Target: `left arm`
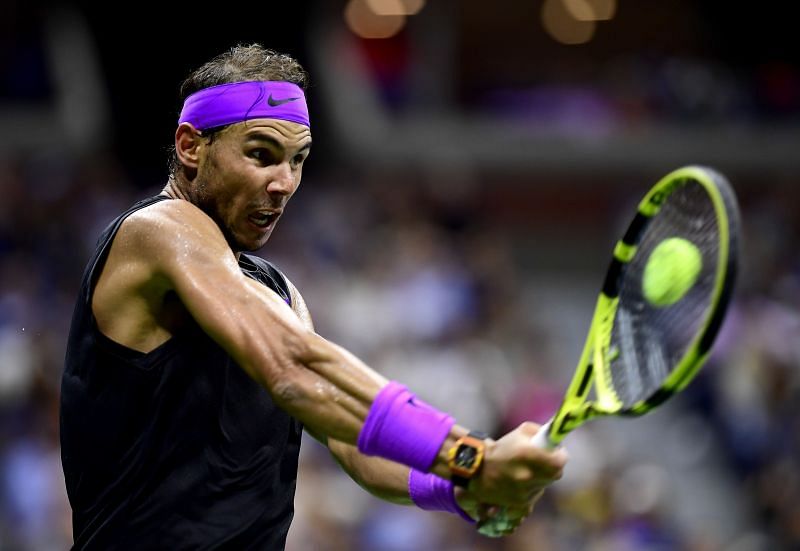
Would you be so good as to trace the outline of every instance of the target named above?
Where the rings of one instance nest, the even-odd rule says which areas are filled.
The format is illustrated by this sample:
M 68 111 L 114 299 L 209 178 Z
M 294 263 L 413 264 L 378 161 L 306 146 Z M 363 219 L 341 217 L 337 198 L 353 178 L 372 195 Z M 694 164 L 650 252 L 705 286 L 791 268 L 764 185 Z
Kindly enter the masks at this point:
M 331 438 L 323 440 L 312 434 L 316 438 L 326 445 L 334 458 L 342 468 L 354 481 L 371 494 L 383 500 L 402 505 L 413 505 L 408 490 L 409 467 L 375 456 L 367 456 L 360 453 L 356 447 Z

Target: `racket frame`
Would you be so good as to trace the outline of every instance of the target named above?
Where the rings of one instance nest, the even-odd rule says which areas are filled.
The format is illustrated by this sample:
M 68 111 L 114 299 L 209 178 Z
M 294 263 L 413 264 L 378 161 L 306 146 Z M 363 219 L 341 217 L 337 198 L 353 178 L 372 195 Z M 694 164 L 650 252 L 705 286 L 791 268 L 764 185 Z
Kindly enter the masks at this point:
M 650 411 L 678 392 L 685 388 L 705 362 L 722 322 L 732 293 L 736 272 L 736 249 L 738 238 L 738 209 L 733 193 L 724 177 L 712 169 L 701 166 L 687 166 L 667 174 L 653 186 L 639 203 L 636 214 L 630 223 L 622 239 L 617 242 L 595 309 L 587 339 L 574 375 L 556 415 L 542 428 L 543 436 L 537 439 L 551 449 L 559 445 L 567 434 L 590 419 L 611 415 L 640 416 Z M 625 407 L 613 389 L 610 367 L 609 352 L 613 323 L 619 303 L 619 293 L 627 267 L 636 254 L 639 241 L 650 222 L 659 212 L 666 199 L 677 189 L 690 182 L 695 182 L 703 186 L 713 206 L 719 230 L 720 245 L 717 256 L 717 267 L 710 306 L 698 332 L 690 343 L 684 355 L 657 391 L 647 398 Z M 594 380 L 596 401 L 587 400 Z

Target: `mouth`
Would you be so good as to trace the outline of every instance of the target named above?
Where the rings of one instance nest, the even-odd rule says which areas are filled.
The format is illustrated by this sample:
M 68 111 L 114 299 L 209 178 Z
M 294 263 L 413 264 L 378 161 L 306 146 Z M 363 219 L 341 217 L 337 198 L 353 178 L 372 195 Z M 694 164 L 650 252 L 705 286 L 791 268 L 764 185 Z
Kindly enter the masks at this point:
M 249 214 L 248 219 L 251 224 L 263 231 L 270 229 L 281 215 L 282 211 L 278 210 L 272 211 L 263 210 Z

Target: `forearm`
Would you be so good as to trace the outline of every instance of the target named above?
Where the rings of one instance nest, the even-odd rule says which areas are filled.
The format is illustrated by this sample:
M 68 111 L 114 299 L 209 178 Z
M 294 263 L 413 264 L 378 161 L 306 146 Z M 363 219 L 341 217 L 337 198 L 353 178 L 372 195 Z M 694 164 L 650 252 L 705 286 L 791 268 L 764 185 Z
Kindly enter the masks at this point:
M 318 433 L 351 443 L 355 443 L 374 397 L 388 381 L 353 357 L 306 328 L 288 306 L 274 293 L 242 275 L 228 294 L 205 294 L 200 298 L 190 297 L 184 302 L 201 305 L 191 312 L 206 332 L 210 334 L 255 381 L 265 387 L 277 405 Z
M 337 440 L 329 439 L 328 446 L 333 456 L 349 476 L 363 488 L 378 498 L 398 504 L 411 505 L 412 503 L 408 490 L 409 467 L 376 456 L 366 456 L 360 453 L 356 447 Z
M 407 485 L 408 469 L 395 462 L 385 460 L 378 457 L 367 456 L 358 451 L 353 442 L 344 441 L 329 433 L 325 433 L 341 452 L 343 457 L 349 460 L 349 464 L 356 468 L 357 482 L 373 493 L 384 491 L 389 492 L 389 497 L 379 496 L 390 500 L 397 497 L 396 489 L 400 489 L 404 499 L 408 499 Z M 448 480 L 450 476 L 447 453 L 455 444 L 457 440 L 468 433 L 467 429 L 457 424 L 453 424 L 440 449 L 429 471 Z M 359 365 L 369 372 L 374 373 L 354 355 L 342 347 L 329 341 L 324 341 L 336 354 L 340 354 L 343 361 L 350 365 Z M 376 374 L 381 380 L 381 389 L 389 381 Z M 392 477 L 392 483 L 386 486 L 385 476 Z M 341 462 L 341 458 L 331 449 L 337 459 Z M 322 362 L 316 368 L 324 366 Z M 375 462 L 370 460 L 374 458 Z
M 311 330 L 277 294 L 242 274 L 234 256 L 206 247 L 191 254 L 191 268 L 165 260 L 166 280 L 174 283 L 176 292 L 200 326 L 257 382 L 267 389 L 276 404 L 315 432 L 351 445 L 357 445 L 378 394 L 385 390 L 389 381 L 346 350 L 324 339 Z M 392 446 L 392 438 L 363 438 L 358 448 L 367 455 L 377 455 L 448 478 L 447 452 L 467 431 L 453 424 L 452 419 L 440 414 L 433 423 L 418 419 L 400 432 L 406 441 L 406 445 Z M 423 410 L 401 399 L 395 406 L 410 411 L 390 413 L 387 418 L 416 419 Z M 421 456 L 415 452 L 417 442 L 428 442 Z M 366 432 L 375 436 L 383 432 L 378 423 L 375 430 Z M 427 433 L 428 438 L 416 438 Z M 436 427 L 431 435 L 430 427 Z
M 282 404 L 289 413 L 293 414 L 317 434 L 323 435 L 338 453 L 334 455 L 353 476 L 358 482 L 372 493 L 389 500 L 408 499 L 407 485 L 408 468 L 398 463 L 361 453 L 356 446 L 359 437 L 376 396 L 386 385 L 388 381 L 370 369 L 353 355 L 341 347 L 314 335 L 317 348 L 311 359 L 302 363 L 307 372 L 303 375 L 309 379 L 299 385 L 300 391 Z M 448 452 L 460 438 L 469 432 L 466 428 L 454 423 L 447 432 L 428 471 L 449 480 Z M 348 370 L 359 377 L 347 377 L 342 374 Z M 315 392 L 308 392 L 309 385 L 313 385 Z
M 458 510 L 456 496 L 465 497 L 464 491 L 459 488 L 454 488 L 451 484 L 440 481 L 432 486 L 428 478 L 436 476 L 416 472 L 414 496 L 412 499 L 411 481 L 410 477 L 411 469 L 401 464 L 373 456 L 367 456 L 360 453 L 357 448 L 339 441 L 329 439 L 327 444 L 333 456 L 349 476 L 368 492 L 381 499 L 400 505 L 415 505 L 427 510 L 447 511 L 464 515 L 464 509 Z M 463 505 L 469 506 L 470 502 L 468 496 Z
M 327 444 L 333 456 L 344 470 L 363 488 L 378 498 L 400 505 L 414 505 L 424 510 L 443 511 L 459 515 L 470 523 L 479 516 L 474 506 L 469 514 L 464 507 L 470 507 L 474 499 L 469 497 L 464 491 L 443 480 L 435 475 L 422 473 L 398 463 L 373 456 L 367 456 L 360 453 L 358 449 L 342 442 L 328 439 Z M 459 499 L 464 499 L 463 506 Z

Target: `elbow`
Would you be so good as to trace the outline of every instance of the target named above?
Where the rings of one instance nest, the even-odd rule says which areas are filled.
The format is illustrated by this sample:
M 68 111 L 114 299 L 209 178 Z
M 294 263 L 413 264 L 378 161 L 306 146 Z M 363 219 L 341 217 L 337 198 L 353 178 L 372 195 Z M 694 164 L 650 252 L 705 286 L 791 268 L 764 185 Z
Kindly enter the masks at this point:
M 308 382 L 311 374 L 306 367 L 303 358 L 308 355 L 308 347 L 303 336 L 289 332 L 280 337 L 268 339 L 258 338 L 249 339 L 242 348 L 246 350 L 240 364 L 257 382 L 269 391 L 277 405 L 284 407 L 305 400 L 313 383 Z
M 326 354 L 325 347 L 319 345 L 314 335 L 289 333 L 279 340 L 275 339 L 261 351 L 268 353 L 250 364 L 250 370 L 254 372 L 254 376 L 269 392 L 276 405 L 291 415 L 306 423 L 312 424 L 328 417 L 338 409 L 332 405 L 342 401 L 342 392 L 315 367 L 330 364 L 330 356 Z
M 276 403 L 281 407 L 288 410 L 295 410 L 292 406 L 301 402 L 306 398 L 306 389 L 299 376 L 285 373 L 270 386 L 272 396 Z
M 281 347 L 284 352 L 280 357 L 273 359 L 273 364 L 279 366 L 267 375 L 267 382 L 276 401 L 287 410 L 296 411 L 297 408 L 305 408 L 314 409 L 315 405 L 323 404 L 332 400 L 335 389 L 315 372 L 311 367 L 317 361 L 327 359 L 314 346 L 313 334 L 309 335 L 298 335 L 284 340 Z
M 277 405 L 291 414 L 301 419 L 318 409 L 322 408 L 331 398 L 331 393 L 326 384 L 313 374 L 302 366 L 298 365 L 283 370 L 270 386 L 272 396 Z

